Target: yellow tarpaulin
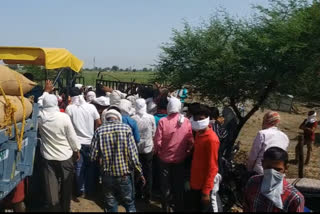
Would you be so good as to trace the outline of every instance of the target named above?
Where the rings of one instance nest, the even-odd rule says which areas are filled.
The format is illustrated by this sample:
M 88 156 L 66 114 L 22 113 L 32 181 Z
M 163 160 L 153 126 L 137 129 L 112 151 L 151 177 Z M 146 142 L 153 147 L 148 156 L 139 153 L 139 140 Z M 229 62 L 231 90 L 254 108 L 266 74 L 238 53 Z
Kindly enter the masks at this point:
M 68 67 L 75 71 L 75 72 L 79 72 L 83 65 L 83 62 L 73 55 L 66 49 L 62 48 L 50 48 L 28 47 L 0 47 L 0 60 L 3 60 L 7 64 L 24 64 L 41 65 L 48 69 L 54 69 Z

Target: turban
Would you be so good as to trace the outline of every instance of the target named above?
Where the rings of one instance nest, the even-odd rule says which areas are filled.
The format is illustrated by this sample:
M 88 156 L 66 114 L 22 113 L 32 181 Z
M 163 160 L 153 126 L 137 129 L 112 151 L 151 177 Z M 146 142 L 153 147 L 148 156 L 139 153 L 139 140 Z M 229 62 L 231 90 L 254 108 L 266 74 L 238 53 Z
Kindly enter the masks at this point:
M 48 94 L 50 95 L 46 95 L 43 100 L 43 104 L 42 108 L 39 113 L 40 120 L 39 121 L 40 123 L 44 123 L 48 121 L 53 121 L 55 118 L 54 112 L 59 112 L 58 101 L 57 97 L 54 95 Z
M 91 103 L 96 97 L 96 93 L 92 91 L 89 91 L 86 96 L 88 104 L 89 103 Z
M 142 99 L 137 99 L 136 102 L 136 113 L 141 116 L 147 113 L 147 107 L 146 102 L 145 100 L 141 98 Z
M 118 106 L 122 113 L 123 114 L 127 115 L 131 115 L 132 113 L 132 105 L 131 101 L 130 101 L 126 99 L 121 99 L 119 104 Z
M 112 117 L 117 118 L 117 119 L 120 123 L 122 121 L 122 117 L 120 113 L 117 111 L 113 109 L 109 110 L 108 111 L 107 109 L 103 111 L 102 115 L 102 119 L 104 123 L 106 122 L 108 118 Z
M 280 122 L 280 116 L 278 112 L 270 111 L 271 112 L 267 112 L 264 116 L 263 121 L 263 127 L 265 128 L 269 128 L 275 126 L 277 126 Z
M 171 97 L 169 100 L 168 107 L 167 105 L 167 110 L 169 115 L 175 113 L 179 113 L 181 110 L 181 104 L 180 100 L 174 97 Z

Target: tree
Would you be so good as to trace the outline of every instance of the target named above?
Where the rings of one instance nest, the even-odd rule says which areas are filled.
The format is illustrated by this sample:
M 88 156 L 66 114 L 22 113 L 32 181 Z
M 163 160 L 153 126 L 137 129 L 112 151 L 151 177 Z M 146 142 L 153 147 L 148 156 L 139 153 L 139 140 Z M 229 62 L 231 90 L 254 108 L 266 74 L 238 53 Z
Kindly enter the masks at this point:
M 17 71 L 18 69 L 18 65 L 16 64 L 9 64 L 8 67 L 13 70 Z
M 149 69 L 145 67 L 141 70 L 145 72 L 148 71 L 149 71 Z
M 118 71 L 119 69 L 119 67 L 115 65 L 113 66 L 112 66 L 111 70 L 114 71 Z
M 25 73 L 29 73 L 33 74 L 35 81 L 37 81 L 44 80 L 45 78 L 45 73 L 42 67 L 41 66 L 31 65 L 26 65 L 22 67 L 22 69 Z
M 156 81 L 168 82 L 169 86 L 188 84 L 192 85 L 195 91 L 200 92 L 203 98 L 208 98 L 216 103 L 226 100 L 237 116 L 239 123 L 232 141 L 235 141 L 242 128 L 251 116 L 256 112 L 269 96 L 273 92 L 279 91 L 284 92 L 292 91 L 295 86 L 297 77 L 305 74 L 309 71 L 320 71 L 320 34 L 319 30 L 320 22 L 319 13 L 320 5 L 319 1 L 314 1 L 312 6 L 305 0 L 271 0 L 268 9 L 261 6 L 255 7 L 256 13 L 252 20 L 237 20 L 224 13 L 212 17 L 209 22 L 193 28 L 186 22 L 183 31 L 174 30 L 171 42 L 162 46 L 163 52 L 160 56 Z M 252 109 L 243 117 L 239 111 L 237 104 L 251 99 L 253 105 Z

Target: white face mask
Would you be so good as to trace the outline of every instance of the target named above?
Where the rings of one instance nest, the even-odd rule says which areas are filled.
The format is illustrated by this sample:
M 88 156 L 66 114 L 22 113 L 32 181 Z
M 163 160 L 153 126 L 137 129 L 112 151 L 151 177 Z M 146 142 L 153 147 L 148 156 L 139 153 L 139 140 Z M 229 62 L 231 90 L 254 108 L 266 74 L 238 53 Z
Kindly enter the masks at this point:
M 194 120 L 193 116 L 190 120 L 191 122 L 192 128 L 194 131 L 198 131 L 206 129 L 208 127 L 210 120 L 210 118 L 209 117 L 203 120 L 198 121 L 194 121 Z
M 281 209 L 283 208 L 283 204 L 281 196 L 283 192 L 283 184 L 284 174 L 281 173 L 273 169 L 266 169 L 268 170 L 264 170 L 264 175 L 261 187 L 261 193 L 266 197 L 273 202 L 275 206 Z
M 312 123 L 316 122 L 317 118 L 316 119 L 317 114 L 316 111 L 313 115 L 309 116 L 308 115 L 307 122 Z

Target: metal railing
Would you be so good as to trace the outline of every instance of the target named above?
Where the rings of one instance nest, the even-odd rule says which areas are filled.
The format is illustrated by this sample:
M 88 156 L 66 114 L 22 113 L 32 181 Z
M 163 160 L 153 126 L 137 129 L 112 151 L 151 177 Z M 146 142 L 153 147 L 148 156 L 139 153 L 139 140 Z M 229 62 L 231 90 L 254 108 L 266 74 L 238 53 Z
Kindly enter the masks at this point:
M 98 89 L 101 85 L 109 87 L 115 90 L 119 90 L 129 95 L 132 95 L 137 94 L 138 90 L 138 88 L 143 87 L 145 87 L 152 88 L 153 86 L 149 84 L 145 84 L 132 82 L 128 82 L 114 81 L 98 79 L 96 81 L 96 88 Z

